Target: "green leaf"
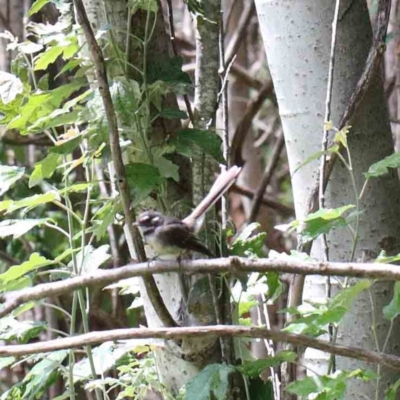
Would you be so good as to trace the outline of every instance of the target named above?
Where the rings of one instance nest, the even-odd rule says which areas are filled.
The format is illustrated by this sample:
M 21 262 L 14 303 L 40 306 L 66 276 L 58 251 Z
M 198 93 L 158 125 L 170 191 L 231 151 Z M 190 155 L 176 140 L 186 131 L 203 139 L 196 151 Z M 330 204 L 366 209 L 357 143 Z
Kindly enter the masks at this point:
M 52 90 L 44 92 L 39 91 L 30 95 L 27 102 L 19 107 L 18 111 L 18 115 L 13 118 L 7 125 L 7 129 L 18 129 L 21 134 L 25 135 L 29 133 L 27 129 L 31 124 L 35 124 L 37 120 L 52 113 L 55 109 L 59 108 L 62 102 L 67 99 L 76 91 L 86 84 L 85 79 L 74 79 L 71 83 L 63 85 Z
M 186 386 L 186 395 L 185 399 L 190 400 L 206 400 L 225 399 L 229 389 L 229 375 L 235 371 L 234 367 L 223 364 L 211 364 L 206 367 L 189 382 Z
M 62 45 L 54 45 L 56 46 L 49 47 L 35 59 L 34 68 L 35 71 L 42 70 L 46 70 L 50 64 L 54 63 L 58 57 L 62 54 L 64 50 L 64 46 Z
M 18 279 L 26 274 L 38 269 L 51 265 L 55 262 L 54 261 L 48 260 L 45 257 L 41 256 L 37 253 L 31 253 L 29 260 L 19 265 L 12 266 L 5 272 L 0 275 L 0 291 L 3 291 L 5 286 L 10 282 L 14 281 Z
M 90 183 L 78 183 L 65 188 L 59 191 L 60 194 L 63 195 L 69 193 L 74 193 L 85 192 L 94 184 Z
M 274 357 L 270 357 L 265 359 L 261 359 L 249 362 L 245 362 L 243 365 L 238 367 L 238 370 L 245 375 L 251 377 L 258 377 L 266 368 L 278 366 L 283 362 L 295 362 L 297 357 L 296 353 L 289 351 L 282 351 L 277 353 Z
M 357 295 L 371 287 L 372 282 L 368 280 L 361 280 L 354 285 L 350 287 L 346 288 L 342 290 L 332 299 L 331 303 L 331 307 L 342 307 L 349 311 L 352 303 Z
M 69 353 L 69 350 L 59 350 L 51 353 L 43 354 L 43 359 L 34 366 L 27 374 L 23 381 L 26 385 L 24 395 L 24 399 L 38 399 L 43 398 L 44 393 L 56 380 L 59 375 L 60 370 L 63 369 L 62 363 Z
M 397 392 L 400 386 L 400 379 L 398 380 L 386 390 L 384 400 L 397 400 Z
M 347 211 L 355 207 L 354 205 L 349 205 L 334 209 L 321 209 L 314 213 L 309 214 L 303 221 L 296 220 L 290 224 L 291 231 L 301 228 L 301 234 L 305 242 L 312 240 L 318 237 L 319 235 L 328 233 L 331 229 L 345 226 L 348 224 L 346 220 L 342 215 Z
M 162 181 L 159 169 L 151 165 L 142 163 L 133 163 L 126 165 L 126 172 L 129 183 L 135 204 L 137 204 L 148 196 Z
M 367 173 L 363 173 L 367 179 L 374 177 L 378 177 L 386 174 L 389 173 L 389 168 L 391 168 L 395 169 L 400 168 L 400 154 L 398 153 L 393 153 L 393 154 L 376 163 L 372 164 L 369 168 Z
M 24 89 L 23 84 L 19 78 L 14 75 L 4 71 L 0 71 L 0 98 L 3 104 L 8 104 L 12 102 L 17 96 L 19 94 L 23 93 Z
M 339 146 L 337 145 L 333 145 L 332 147 L 325 151 L 319 151 L 315 153 L 309 157 L 294 170 L 292 176 L 299 170 L 305 166 L 306 165 L 315 160 L 320 158 L 323 155 L 329 155 L 333 153 L 337 153 L 339 149 Z
M 364 381 L 368 381 L 372 379 L 376 379 L 377 375 L 371 371 L 358 369 L 350 372 L 346 371 L 337 372 L 334 374 L 328 375 L 307 377 L 305 379 L 290 383 L 287 387 L 287 391 L 302 397 L 303 398 L 307 398 L 311 395 L 318 395 L 318 397 L 312 397 L 321 400 L 334 400 L 341 399 L 345 393 L 346 389 L 346 381 L 349 379 L 356 378 Z
M 72 125 L 80 122 L 79 120 L 80 110 L 69 111 L 66 109 L 56 109 L 48 115 L 38 119 L 36 122 L 28 127 L 27 132 L 30 133 L 41 132 L 48 129 L 60 126 L 68 125 Z
M 62 154 L 65 155 L 70 154 L 79 146 L 83 139 L 83 135 L 79 135 L 77 136 L 72 138 L 64 141 L 58 141 L 54 147 L 50 148 L 50 153 Z
M 225 163 L 223 158 L 221 149 L 222 141 L 220 137 L 214 132 L 208 130 L 190 129 L 183 129 L 178 132 L 174 143 L 178 152 L 188 157 L 192 157 L 194 153 L 195 148 L 199 148 L 212 157 L 217 161 L 221 163 Z
M 374 262 L 377 263 L 388 264 L 395 263 L 399 261 L 400 261 L 400 254 L 395 255 L 391 256 L 387 256 L 385 251 L 381 251 L 381 252 L 375 260 Z
M 243 229 L 235 240 L 232 244 L 230 250 L 231 255 L 251 257 L 262 257 L 262 248 L 265 241 L 266 233 L 258 233 L 257 231 L 260 225 L 261 224 L 255 223 L 251 223 Z
M 348 147 L 347 138 L 351 126 L 346 125 L 346 126 L 336 133 L 334 139 L 334 143 L 336 143 L 340 144 L 345 148 L 347 148 Z
M 330 301 L 326 304 L 306 304 L 286 311 L 292 314 L 298 314 L 302 316 L 296 319 L 296 321 L 285 328 L 284 331 L 292 333 L 303 334 L 307 334 L 315 336 L 325 333 L 327 324 L 338 324 L 346 313 L 350 310 L 351 305 L 358 294 L 370 287 L 372 283 L 367 280 L 361 280 L 354 285 L 341 291 Z
M 394 287 L 394 292 L 393 297 L 391 301 L 388 305 L 383 308 L 383 313 L 385 318 L 389 320 L 392 320 L 398 316 L 400 312 L 400 281 L 396 281 Z
M 131 13 L 133 14 L 139 9 L 141 9 L 147 12 L 151 12 L 156 13 L 158 10 L 158 5 L 156 0 L 129 0 L 129 5 L 131 9 Z
M 103 245 L 96 249 L 89 245 L 85 247 L 83 264 L 82 261 L 82 252 L 77 253 L 77 263 L 80 269 L 81 273 L 88 274 L 93 272 L 97 270 L 100 266 L 111 258 L 111 256 L 109 253 L 110 245 Z
M 4 238 L 10 236 L 16 239 L 22 236 L 30 230 L 34 228 L 35 226 L 39 226 L 43 224 L 49 220 L 47 219 L 25 219 L 23 220 L 5 220 L 0 222 L 0 238 Z
M 154 165 L 158 168 L 160 176 L 164 178 L 171 178 L 177 182 L 179 181 L 179 167 L 171 161 L 168 159 L 164 157 L 154 158 Z
M 279 278 L 279 274 L 274 272 L 268 272 L 266 274 L 268 289 L 268 297 L 271 302 L 274 303 L 278 298 L 281 294 L 283 290 L 282 284 Z
M 12 316 L 8 316 L 0 319 L 0 340 L 9 341 L 16 340 L 20 343 L 26 343 L 32 338 L 36 337 L 46 328 L 46 324 L 42 322 L 23 321 L 19 321 Z
M 35 186 L 42 182 L 45 179 L 51 177 L 58 166 L 61 160 L 61 156 L 57 154 L 53 153 L 49 153 L 42 161 L 36 163 L 33 171 L 30 176 L 29 183 L 30 188 Z
M 52 0 L 36 0 L 32 5 L 27 15 L 29 17 L 41 10 L 41 8 L 50 2 Z
M 12 364 L 16 361 L 16 358 L 14 357 L 1 357 L 0 360 L 0 370 L 11 365 Z
M 133 348 L 139 345 L 143 345 L 149 341 L 147 340 L 134 339 L 136 340 L 127 340 L 120 343 L 110 342 L 112 341 L 105 342 L 92 350 L 93 355 L 93 359 L 97 374 L 102 375 L 115 366 L 118 361 L 126 354 L 132 351 Z M 92 379 L 92 374 L 89 359 L 85 358 L 74 365 L 74 383 L 88 379 Z
M 7 213 L 23 208 L 27 208 L 27 211 L 38 206 L 46 203 L 60 200 L 60 196 L 57 192 L 52 190 L 44 194 L 38 195 L 34 195 L 18 201 L 6 201 L 0 202 L 0 212 L 6 205 Z
M 21 167 L 8 166 L 4 165 L 0 165 L 0 196 L 7 192 L 11 186 L 12 185 L 21 178 L 22 178 L 25 172 L 25 168 Z
M 92 218 L 93 225 L 95 226 L 94 231 L 97 240 L 99 240 L 105 236 L 107 229 L 114 221 L 115 216 L 117 212 L 118 212 L 120 208 L 120 204 L 113 201 L 109 201 L 101 207 Z

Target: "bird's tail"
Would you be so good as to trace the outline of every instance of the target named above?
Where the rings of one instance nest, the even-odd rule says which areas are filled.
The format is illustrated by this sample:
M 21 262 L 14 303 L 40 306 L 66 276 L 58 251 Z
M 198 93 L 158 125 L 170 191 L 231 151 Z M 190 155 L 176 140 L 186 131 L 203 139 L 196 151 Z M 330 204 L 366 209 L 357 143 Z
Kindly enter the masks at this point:
M 241 171 L 241 167 L 234 166 L 225 171 L 223 171 L 218 177 L 211 188 L 207 195 L 192 212 L 189 216 L 184 219 L 183 222 L 193 228 L 195 227 L 198 219 L 202 216 L 216 203 L 235 181 L 237 177 Z

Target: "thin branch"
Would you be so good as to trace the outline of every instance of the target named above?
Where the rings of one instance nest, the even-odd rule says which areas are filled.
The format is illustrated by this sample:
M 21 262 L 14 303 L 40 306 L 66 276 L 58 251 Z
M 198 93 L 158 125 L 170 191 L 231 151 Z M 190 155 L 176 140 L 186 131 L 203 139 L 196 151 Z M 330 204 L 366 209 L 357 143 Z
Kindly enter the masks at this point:
M 337 31 L 340 5 L 340 0 L 336 0 L 335 10 L 332 25 L 331 45 L 329 66 L 328 71 L 328 79 L 326 95 L 324 124 L 323 128 L 322 149 L 322 155 L 320 159 L 320 176 L 324 176 L 327 160 L 326 152 L 328 148 L 329 128 L 327 125 L 331 117 L 331 106 L 333 83 L 333 77 L 335 61 L 335 55 Z M 325 207 L 325 197 L 324 184 L 323 180 L 320 180 L 319 187 L 319 208 L 321 209 Z M 322 241 L 324 249 L 324 261 L 329 261 L 329 249 L 327 241 L 326 234 L 322 234 Z
M 276 97 L 275 99 L 273 84 L 271 80 L 270 80 L 262 86 L 257 96 L 257 97 L 248 103 L 243 117 L 238 124 L 233 136 L 231 147 L 231 155 L 232 159 L 230 165 L 235 165 L 242 166 L 244 162 L 241 155 L 242 146 L 255 116 L 261 108 L 265 100 L 269 97 L 276 103 Z
M 261 204 L 274 210 L 278 212 L 284 216 L 289 216 L 294 215 L 294 208 L 283 204 L 276 200 L 266 196 L 261 199 Z M 237 184 L 231 186 L 231 190 L 237 193 L 252 199 L 255 195 L 253 191 L 245 187 L 241 186 Z
M 88 45 L 95 68 L 99 92 L 102 98 L 107 118 L 109 130 L 109 136 L 112 158 L 116 174 L 117 182 L 126 224 L 130 237 L 126 237 L 128 242 L 132 242 L 137 256 L 141 262 L 146 260 L 146 255 L 141 237 L 137 227 L 133 225 L 135 220 L 134 215 L 130 208 L 130 196 L 129 187 L 123 162 L 121 150 L 119 143 L 119 135 L 116 115 L 109 87 L 104 58 L 102 51 L 96 40 L 86 13 L 82 0 L 74 0 L 78 22 L 82 28 Z M 143 281 L 149 298 L 153 307 L 164 326 L 175 326 L 177 325 L 167 309 L 163 301 L 153 276 L 145 275 Z
M 25 302 L 38 300 L 47 297 L 57 296 L 90 286 L 105 286 L 117 281 L 124 279 L 152 274 L 179 272 L 189 274 L 228 273 L 237 274 L 241 272 L 247 273 L 254 272 L 280 272 L 303 275 L 344 276 L 362 278 L 379 279 L 393 281 L 400 280 L 400 269 L 398 265 L 366 263 L 337 263 L 309 262 L 293 260 L 249 259 L 233 257 L 219 259 L 201 260 L 185 260 L 178 263 L 174 261 L 153 261 L 128 265 L 110 270 L 98 270 L 94 273 L 78 276 L 60 281 L 42 284 L 12 292 L 1 294 L 0 300 L 3 304 L 0 313 L 1 318 Z
M 262 86 L 262 82 L 253 76 L 249 73 L 248 69 L 245 68 L 237 63 L 236 63 L 232 65 L 230 73 L 237 78 L 241 79 L 246 85 L 257 90 L 260 90 Z
M 238 24 L 237 28 L 235 29 L 231 39 L 227 47 L 225 54 L 225 64 L 227 65 L 231 64 L 240 47 L 242 42 L 246 37 L 245 33 L 249 25 L 251 19 L 255 13 L 255 4 L 253 1 L 245 2 L 247 5 L 243 12 Z
M 21 356 L 31 354 L 41 353 L 90 345 L 100 344 L 109 341 L 114 341 L 134 339 L 167 339 L 165 340 L 201 337 L 214 337 L 229 336 L 253 338 L 263 338 L 272 340 L 276 342 L 284 342 L 291 343 L 298 346 L 313 348 L 339 356 L 347 357 L 359 360 L 382 365 L 396 370 L 400 370 L 400 357 L 388 354 L 384 354 L 359 348 L 329 343 L 323 340 L 301 335 L 287 333 L 272 329 L 267 329 L 264 327 L 254 327 L 232 326 L 217 325 L 217 326 L 186 327 L 174 328 L 156 328 L 152 329 L 142 328 L 137 328 L 123 329 L 89 333 L 66 338 L 21 345 L 16 345 L 0 346 L 0 356 L 4 357 L 9 356 Z
M 33 145 L 46 147 L 53 146 L 53 142 L 45 135 L 35 136 L 25 136 L 27 137 L 21 136 L 14 137 L 8 136 L 7 134 L 1 138 L 1 142 L 8 145 L 19 146 L 24 146 L 33 144 Z
M 260 209 L 263 196 L 269 184 L 278 164 L 280 157 L 282 151 L 284 147 L 284 139 L 283 132 L 284 131 L 280 130 L 272 155 L 266 168 L 262 178 L 259 186 L 254 196 L 252 204 L 249 218 L 249 222 L 254 222 L 257 218 Z

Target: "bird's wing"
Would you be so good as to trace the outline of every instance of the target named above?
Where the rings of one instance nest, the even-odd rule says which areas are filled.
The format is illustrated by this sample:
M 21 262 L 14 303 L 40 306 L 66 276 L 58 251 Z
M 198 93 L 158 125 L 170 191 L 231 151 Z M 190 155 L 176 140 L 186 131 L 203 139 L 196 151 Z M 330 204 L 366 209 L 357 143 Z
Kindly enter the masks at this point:
M 202 244 L 196 235 L 192 232 L 190 228 L 183 224 L 179 222 L 180 223 L 171 223 L 163 225 L 157 234 L 159 238 L 163 243 L 167 247 L 173 247 L 175 246 L 183 249 L 197 252 L 214 258 L 214 255 L 207 247 Z

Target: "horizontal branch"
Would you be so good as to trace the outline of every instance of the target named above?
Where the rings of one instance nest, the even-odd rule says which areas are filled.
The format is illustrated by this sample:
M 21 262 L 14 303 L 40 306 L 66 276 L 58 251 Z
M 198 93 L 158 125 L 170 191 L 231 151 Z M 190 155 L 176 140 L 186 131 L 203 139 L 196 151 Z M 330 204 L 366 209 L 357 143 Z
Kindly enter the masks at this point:
M 152 329 L 142 328 L 134 328 L 95 332 L 64 338 L 29 344 L 0 346 L 0 357 L 26 355 L 99 344 L 108 341 L 114 341 L 132 339 L 178 339 L 200 337 L 240 337 L 269 339 L 278 342 L 290 343 L 297 346 L 308 347 L 323 351 L 338 356 L 348 357 L 366 362 L 379 364 L 393 369 L 400 370 L 400 357 L 375 352 L 355 347 L 349 347 L 302 335 L 285 333 L 277 330 L 272 330 L 261 327 L 251 327 L 218 325 L 210 326 L 171 328 L 156 328 Z
M 175 261 L 156 261 L 132 264 L 110 270 L 98 270 L 92 273 L 55 282 L 40 284 L 33 287 L 2 294 L 0 296 L 1 307 L 0 312 L 0 318 L 12 311 L 20 305 L 26 302 L 64 294 L 82 288 L 90 286 L 105 286 L 120 280 L 138 276 L 148 276 L 149 274 L 177 272 L 189 274 L 228 273 L 236 274 L 242 272 L 246 273 L 255 272 L 263 273 L 267 272 L 290 273 L 304 275 L 345 276 L 352 277 L 391 280 L 400 280 L 400 269 L 398 265 L 365 263 L 337 263 L 309 262 L 293 260 L 249 259 L 234 257 L 208 260 L 186 260 L 179 263 Z

